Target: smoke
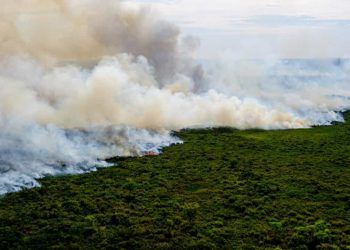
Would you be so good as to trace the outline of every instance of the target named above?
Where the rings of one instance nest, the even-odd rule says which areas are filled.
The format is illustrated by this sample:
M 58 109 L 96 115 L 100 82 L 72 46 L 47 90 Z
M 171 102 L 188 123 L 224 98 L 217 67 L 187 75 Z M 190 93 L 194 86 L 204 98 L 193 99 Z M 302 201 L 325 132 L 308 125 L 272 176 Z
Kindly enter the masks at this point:
M 73 174 L 83 173 L 89 171 L 94 171 L 100 168 L 111 166 L 103 160 L 117 155 L 126 156 L 130 156 L 141 155 L 145 152 L 151 151 L 158 154 L 161 147 L 180 142 L 179 140 L 171 136 L 166 132 L 158 132 L 141 129 L 135 129 L 123 126 L 103 127 L 97 127 L 86 129 L 62 129 L 52 125 L 40 126 L 36 124 L 30 124 L 12 120 L 3 122 L 1 125 L 0 142 L 0 195 L 9 192 L 17 191 L 25 187 L 30 187 L 39 186 L 39 184 L 35 179 L 50 175 Z
M 3 2 L 0 14 L 0 194 L 39 185 L 36 179 L 49 175 L 81 173 L 109 165 L 103 159 L 118 155 L 141 155 L 148 151 L 157 152 L 163 147 L 180 141 L 170 135 L 169 131 L 192 127 L 230 126 L 242 129 L 253 128 L 274 129 L 303 128 L 318 124 L 328 124 L 334 120 L 343 120 L 338 112 L 349 107 L 350 90 L 349 85 L 350 64 L 346 61 L 307 61 L 303 60 L 235 61 L 230 55 L 211 65 L 202 66 L 195 61 L 194 52 L 200 41 L 192 37 L 182 37 L 178 28 L 168 22 L 159 20 L 152 10 L 145 8 L 131 9 L 119 1 L 107 0 L 102 2 L 95 0 L 20 0 Z
M 106 55 L 115 55 L 119 53 L 128 53 L 134 55 L 142 55 L 147 58 L 156 70 L 155 74 L 158 80 L 163 81 L 169 80 L 183 66 L 183 61 L 187 61 L 178 54 L 183 49 L 190 48 L 188 39 L 183 39 L 184 46 L 179 45 L 179 29 L 168 22 L 158 20 L 150 9 L 142 8 L 130 10 L 125 7 L 117 0 L 105 0 L 102 4 L 95 0 L 20 0 L 3 3 L 0 12 L 1 17 L 0 24 L 1 41 L 0 50 L 1 55 L 28 54 L 47 65 L 55 66 L 60 63 L 74 62 L 83 65 L 93 65 Z

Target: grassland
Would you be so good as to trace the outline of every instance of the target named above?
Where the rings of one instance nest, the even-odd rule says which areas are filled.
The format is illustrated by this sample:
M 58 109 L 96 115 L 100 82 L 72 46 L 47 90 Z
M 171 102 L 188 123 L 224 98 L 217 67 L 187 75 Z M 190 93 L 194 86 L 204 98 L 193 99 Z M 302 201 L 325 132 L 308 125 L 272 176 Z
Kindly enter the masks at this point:
M 45 178 L 41 180 L 42 187 L 9 194 L 0 199 L 0 249 L 113 249 L 117 248 L 138 249 L 224 249 L 350 249 L 350 123 L 306 129 L 279 131 L 264 131 L 258 130 L 240 131 L 228 128 L 182 131 L 176 134 L 186 142 L 182 145 L 175 145 L 165 149 L 163 154 L 155 157 L 111 159 L 117 166 L 84 175 Z M 346 118 L 350 120 L 350 113 L 345 113 Z

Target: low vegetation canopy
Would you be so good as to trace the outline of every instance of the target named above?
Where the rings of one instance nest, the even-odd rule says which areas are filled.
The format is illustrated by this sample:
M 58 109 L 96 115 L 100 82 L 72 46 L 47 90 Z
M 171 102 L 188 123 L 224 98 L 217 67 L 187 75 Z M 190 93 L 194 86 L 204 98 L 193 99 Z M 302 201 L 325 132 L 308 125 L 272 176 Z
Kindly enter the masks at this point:
M 88 174 L 45 178 L 41 180 L 42 187 L 9 194 L 0 198 L 0 249 L 113 249 L 117 248 L 138 249 L 213 249 L 217 248 L 244 249 L 350 249 L 350 123 L 342 123 L 331 126 L 322 126 L 306 129 L 275 131 L 250 130 L 242 131 L 229 128 L 186 130 L 175 133 L 186 143 L 165 148 L 162 155 L 137 158 L 115 158 L 110 160 L 116 166 Z M 350 119 L 350 113 L 345 113 L 345 118 Z

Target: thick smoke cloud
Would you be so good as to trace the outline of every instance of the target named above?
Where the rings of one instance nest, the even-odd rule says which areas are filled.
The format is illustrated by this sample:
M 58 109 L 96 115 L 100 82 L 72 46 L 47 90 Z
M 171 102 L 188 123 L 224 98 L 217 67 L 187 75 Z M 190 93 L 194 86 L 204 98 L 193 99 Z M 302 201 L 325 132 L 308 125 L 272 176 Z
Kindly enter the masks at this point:
M 178 53 L 189 44 L 188 39 L 184 39 L 184 46 L 179 46 L 179 29 L 168 22 L 157 20 L 153 12 L 145 7 L 135 10 L 129 10 L 122 6 L 118 0 L 106 0 L 102 3 L 95 0 L 21 0 L 18 1 L 8 1 L 2 4 L 0 26 L 1 39 L 0 50 L 1 55 L 29 54 L 47 65 L 70 62 L 88 65 L 93 65 L 106 55 L 115 55 L 119 53 L 126 53 L 145 56 L 156 70 L 155 74 L 159 80 L 166 81 L 170 77 L 174 76 L 183 65 L 184 61 Z
M 86 172 L 108 165 L 103 160 L 114 155 L 141 155 L 146 151 L 158 152 L 160 148 L 180 141 L 170 136 L 170 130 L 192 127 L 230 126 L 242 129 L 253 128 L 273 129 L 304 128 L 316 124 L 327 124 L 334 120 L 343 120 L 337 111 L 349 108 L 349 79 L 350 67 L 348 61 L 307 61 L 303 60 L 249 61 L 235 61 L 230 58 L 223 59 L 214 65 L 203 67 L 196 63 L 193 54 L 200 41 L 192 37 L 182 38 L 177 27 L 164 21 L 158 20 L 153 12 L 146 8 L 130 9 L 118 1 L 76 0 L 19 0 L 3 2 L 0 12 L 0 194 L 38 185 L 35 179 L 48 175 Z

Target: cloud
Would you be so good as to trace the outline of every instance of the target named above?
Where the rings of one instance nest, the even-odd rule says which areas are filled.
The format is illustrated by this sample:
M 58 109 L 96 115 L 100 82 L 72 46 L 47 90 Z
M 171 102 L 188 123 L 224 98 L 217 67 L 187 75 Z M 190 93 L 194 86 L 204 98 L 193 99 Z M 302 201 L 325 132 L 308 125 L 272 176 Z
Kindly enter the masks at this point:
M 331 26 L 339 28 L 340 27 L 346 27 L 350 26 L 350 19 L 321 19 L 310 16 L 299 16 L 277 15 L 259 15 L 241 19 L 233 19 L 233 23 L 236 24 L 264 26 L 268 26 L 272 27 L 279 26 L 285 26 L 318 27 L 329 27 Z
M 257 54 L 264 57 L 272 53 L 287 57 L 350 57 L 350 50 L 348 44 L 349 39 L 348 32 L 350 21 L 350 2 L 346 0 L 295 0 L 291 1 L 279 0 L 270 0 L 266 1 L 256 0 L 225 0 L 207 1 L 204 5 L 202 0 L 179 0 L 175 1 L 155 0 L 141 0 L 128 2 L 135 4 L 139 2 L 147 3 L 162 13 L 163 17 L 172 21 L 181 27 L 184 34 L 194 34 L 202 39 L 202 48 L 199 53 L 202 58 L 212 59 L 218 56 L 218 51 L 230 50 L 239 52 L 242 44 L 255 44 L 259 39 L 264 48 L 270 44 L 274 46 L 264 54 L 258 46 L 249 47 L 250 54 Z M 306 35 L 308 46 L 312 51 L 302 49 L 293 54 L 289 51 L 278 48 L 288 46 L 291 40 L 296 43 L 302 43 Z M 331 49 L 313 51 L 312 47 L 321 41 L 325 41 L 333 47 Z M 278 54 L 282 50 L 283 54 Z

